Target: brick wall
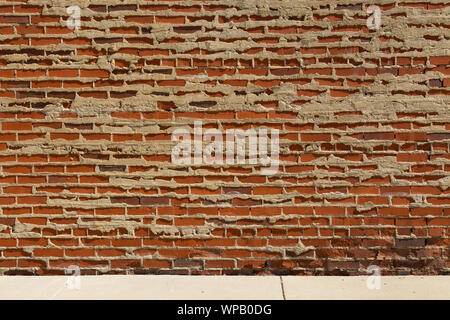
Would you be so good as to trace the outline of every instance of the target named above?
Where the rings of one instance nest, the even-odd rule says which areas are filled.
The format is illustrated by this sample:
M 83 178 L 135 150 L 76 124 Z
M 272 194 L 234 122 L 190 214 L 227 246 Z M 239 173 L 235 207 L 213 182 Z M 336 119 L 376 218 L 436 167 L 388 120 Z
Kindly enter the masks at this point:
M 450 110 L 450 29 L 448 1 L 383 0 L 377 1 L 232 0 L 202 1 L 53 1 L 1 0 L 0 9 L 0 274 L 63 274 L 70 265 L 80 266 L 82 274 L 123 273 L 204 274 L 295 274 L 302 275 L 365 274 L 369 265 L 379 266 L 384 274 L 444 274 L 449 272 L 450 173 Z M 271 174 L 261 174 L 262 163 L 173 163 L 172 154 L 176 142 L 171 134 L 182 127 L 193 132 L 195 120 L 205 129 L 279 129 L 279 168 Z M 80 6 L 80 25 L 76 26 L 77 10 L 66 11 L 72 5 Z M 367 4 L 377 5 L 381 13 L 367 12 Z

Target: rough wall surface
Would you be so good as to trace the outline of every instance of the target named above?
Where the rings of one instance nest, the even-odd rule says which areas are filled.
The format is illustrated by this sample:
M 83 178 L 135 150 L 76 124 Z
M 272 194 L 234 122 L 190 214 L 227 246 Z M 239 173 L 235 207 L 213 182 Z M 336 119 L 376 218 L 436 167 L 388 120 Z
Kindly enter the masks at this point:
M 369 265 L 379 266 L 383 274 L 449 274 L 450 176 L 450 108 L 450 5 L 448 1 L 383 0 L 375 1 L 234 0 L 200 1 L 97 1 L 1 0 L 0 11 L 0 274 L 63 274 L 70 265 L 80 266 L 82 274 L 123 273 L 200 274 L 296 274 L 300 275 L 365 274 Z M 194 128 L 194 121 L 200 121 L 204 129 L 279 129 L 279 170 L 271 175 L 261 175 L 261 164 L 175 164 L 171 157 L 175 144 L 171 133 L 177 128 Z M 378 29 L 368 28 L 367 4 L 381 8 L 381 23 Z M 80 6 L 80 28 L 69 28 L 67 6 Z

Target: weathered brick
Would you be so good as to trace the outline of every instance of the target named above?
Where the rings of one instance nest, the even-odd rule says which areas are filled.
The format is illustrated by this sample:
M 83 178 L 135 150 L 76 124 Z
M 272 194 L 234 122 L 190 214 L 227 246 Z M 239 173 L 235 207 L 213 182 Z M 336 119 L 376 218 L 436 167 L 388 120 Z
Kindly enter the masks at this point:
M 423 274 L 448 274 L 448 233 L 450 205 L 448 194 L 450 125 L 449 114 L 450 59 L 445 50 L 445 2 L 401 0 L 380 5 L 381 23 L 378 30 L 367 28 L 367 4 L 326 2 L 294 8 L 290 2 L 269 1 L 267 11 L 223 0 L 186 2 L 178 1 L 119 3 L 94 0 L 81 10 L 80 33 L 67 27 L 68 15 L 59 16 L 52 4 L 24 0 L 0 6 L 0 120 L 0 223 L 2 229 L 0 275 L 18 271 L 28 274 L 62 274 L 65 268 L 77 262 L 90 273 L 123 273 L 130 270 L 146 273 L 203 274 L 365 274 L 365 266 L 376 263 L 386 273 L 419 272 Z M 279 162 L 274 173 L 262 174 L 263 162 L 251 163 L 246 155 L 253 146 L 260 150 L 259 140 L 250 148 L 247 137 L 244 163 L 227 163 L 226 150 L 193 157 L 199 141 L 203 148 L 219 138 L 226 147 L 226 129 L 268 131 L 270 152 L 271 129 L 279 130 Z M 191 163 L 175 164 L 172 159 L 172 131 L 189 128 L 192 152 Z M 214 135 L 194 136 L 194 122 L 201 121 L 203 132 L 213 129 Z M 388 32 L 400 20 L 410 27 L 395 35 Z M 411 13 L 420 9 L 420 22 Z M 210 164 L 216 155 L 223 163 Z M 298 23 L 305 14 L 313 19 Z

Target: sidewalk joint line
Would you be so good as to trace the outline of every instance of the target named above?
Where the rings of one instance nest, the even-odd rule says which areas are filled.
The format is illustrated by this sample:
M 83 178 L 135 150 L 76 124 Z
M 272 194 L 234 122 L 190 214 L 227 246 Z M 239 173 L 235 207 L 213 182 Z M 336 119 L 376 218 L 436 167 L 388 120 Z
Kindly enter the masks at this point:
M 282 276 L 280 276 L 280 280 L 282 292 L 283 300 L 286 300 L 286 298 L 284 290 L 284 286 Z

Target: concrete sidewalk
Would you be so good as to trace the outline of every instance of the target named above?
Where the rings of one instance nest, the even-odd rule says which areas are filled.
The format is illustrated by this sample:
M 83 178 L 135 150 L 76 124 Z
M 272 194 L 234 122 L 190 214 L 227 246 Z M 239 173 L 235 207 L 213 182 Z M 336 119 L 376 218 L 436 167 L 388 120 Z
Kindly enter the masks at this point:
M 380 289 L 368 289 L 366 276 L 354 277 L 341 277 L 327 276 L 317 277 L 295 276 L 202 276 L 105 275 L 76 277 L 64 276 L 6 276 L 0 277 L 0 300 L 23 299 L 27 300 L 44 299 L 76 299 L 99 300 L 105 299 L 120 300 L 136 299 L 141 300 L 260 300 L 291 300 L 352 299 L 364 300 L 369 299 L 398 299 L 402 300 L 417 299 L 450 299 L 450 276 L 385 276 L 380 278 Z

